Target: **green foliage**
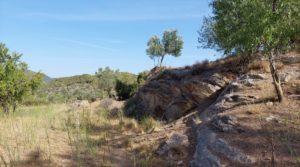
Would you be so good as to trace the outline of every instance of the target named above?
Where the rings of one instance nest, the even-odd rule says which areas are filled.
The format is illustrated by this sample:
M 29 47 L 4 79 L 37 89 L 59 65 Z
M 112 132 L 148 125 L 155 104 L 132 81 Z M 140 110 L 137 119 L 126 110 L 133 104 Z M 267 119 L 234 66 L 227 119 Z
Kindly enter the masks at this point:
M 54 79 L 50 81 L 45 84 L 37 91 L 37 95 L 36 97 L 32 97 L 25 102 L 29 104 L 38 102 L 42 104 L 51 102 L 52 103 L 62 103 L 77 100 L 87 100 L 92 101 L 97 98 L 102 98 L 108 96 L 103 91 L 103 90 L 98 87 L 99 83 L 99 82 L 98 78 L 92 75 L 85 74 L 83 75 Z
M 131 85 L 137 85 L 136 76 L 130 73 L 123 72 L 119 72 L 119 70 L 112 70 L 108 67 L 105 68 L 98 70 L 95 75 L 88 75 L 86 74 L 77 76 L 69 77 L 54 79 L 48 82 L 44 85 L 38 90 L 38 95 L 26 101 L 27 104 L 33 104 L 38 103 L 42 104 L 47 103 L 63 103 L 78 100 L 85 100 L 94 101 L 99 98 L 101 99 L 108 97 L 114 98 L 118 98 L 117 96 L 122 94 L 122 97 L 119 97 L 119 99 L 125 99 L 132 95 L 136 88 Z M 116 87 L 117 81 L 122 82 L 122 88 L 120 84 Z M 122 92 L 123 93 L 117 94 L 116 88 Z M 125 90 L 131 92 L 125 95 Z M 124 86 L 127 85 L 127 87 Z
M 269 57 L 270 69 L 273 80 L 273 84 L 277 93 L 279 102 L 283 101 L 283 92 L 274 59 L 278 54 L 287 52 L 296 47 L 297 39 L 300 34 L 300 0 L 218 0 L 214 0 L 212 4 L 214 16 L 206 19 L 200 33 L 199 43 L 205 44 L 202 47 L 215 48 L 218 50 L 223 50 L 225 54 L 235 53 L 250 56 L 256 52 L 260 52 Z
M 136 76 L 126 72 L 119 72 L 117 76 L 116 84 L 115 86 L 115 90 L 117 94 L 117 97 L 121 100 L 125 100 L 133 96 L 136 92 L 138 88 L 137 78 Z
M 137 82 L 139 86 L 140 86 L 144 85 L 148 77 L 150 72 L 148 71 L 144 71 L 140 73 L 139 73 L 137 78 Z
M 165 54 L 164 51 L 164 47 L 159 37 L 158 36 L 155 36 L 151 37 L 147 44 L 149 48 L 146 51 L 146 52 L 149 56 L 151 59 L 155 59 L 157 57 L 161 57 Z
M 145 131 L 153 130 L 154 128 L 158 126 L 158 122 L 152 117 L 151 116 L 147 116 L 147 117 L 142 118 L 140 122 L 141 126 L 143 127 Z
M 132 96 L 135 92 L 137 88 L 137 81 L 136 76 L 130 73 L 125 72 L 121 72 L 118 70 L 115 71 L 110 69 L 111 68 L 107 67 L 104 69 L 100 68 L 96 74 L 96 75 L 99 79 L 99 87 L 100 87 L 106 91 L 110 97 L 115 97 L 121 99 L 119 100 L 123 100 L 127 99 Z
M 99 68 L 97 73 L 96 71 L 96 76 L 98 77 L 99 81 L 99 88 L 104 89 L 102 90 L 106 91 L 109 96 L 114 96 L 114 90 L 113 92 L 116 82 L 117 76 L 119 72 L 117 69 L 116 71 L 109 69 L 111 68 L 107 67 L 105 69 Z
M 5 45 L 0 43 L 0 100 L 0 104 L 2 108 L 5 112 L 9 111 L 10 107 L 13 107 L 14 112 L 18 103 L 22 102 L 25 96 L 31 93 L 31 94 L 38 89 L 42 82 L 43 75 L 41 73 L 37 73 L 33 75 L 28 75 L 27 70 L 27 64 L 19 60 L 22 55 L 14 52 L 9 54 L 9 49 Z
M 204 23 L 200 32 L 199 42 L 203 44 L 202 47 L 214 48 L 218 50 L 223 50 L 225 54 L 229 54 L 233 52 L 250 54 L 254 52 L 261 51 L 268 55 L 274 49 L 279 52 L 285 52 L 293 48 L 295 41 L 300 34 L 300 1 L 296 0 L 269 0 L 265 1 L 257 0 L 214 0 L 211 4 L 213 8 L 214 17 L 208 17 L 204 19 Z
M 181 55 L 181 51 L 183 47 L 183 42 L 181 37 L 177 35 L 177 30 L 172 30 L 168 31 L 165 31 L 163 35 L 163 39 L 161 41 L 159 37 L 155 36 L 151 37 L 147 44 L 148 45 L 148 49 L 146 51 L 150 58 L 155 61 L 156 57 L 159 61 L 159 65 L 161 66 L 165 56 L 167 55 L 171 55 L 175 57 L 179 57 Z
M 137 82 L 135 83 L 130 84 L 120 80 L 118 80 L 117 79 L 115 88 L 118 98 L 121 100 L 125 100 L 131 97 L 136 93 L 138 86 Z

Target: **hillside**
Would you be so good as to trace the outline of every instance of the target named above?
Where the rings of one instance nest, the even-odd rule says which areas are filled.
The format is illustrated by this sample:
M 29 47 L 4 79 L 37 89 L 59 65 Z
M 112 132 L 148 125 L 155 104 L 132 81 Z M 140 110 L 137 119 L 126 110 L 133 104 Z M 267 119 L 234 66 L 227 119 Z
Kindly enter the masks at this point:
M 43 74 L 44 76 L 43 80 L 46 82 L 48 82 L 52 80 L 53 79 L 45 74 Z M 36 72 L 29 70 L 27 70 L 27 72 L 29 75 L 33 75 L 37 73 Z
M 97 99 L 102 99 L 107 97 L 116 98 L 122 94 L 123 87 L 129 87 L 133 84 L 137 84 L 137 77 L 133 74 L 125 72 L 119 72 L 118 70 L 114 71 L 107 68 L 103 70 L 96 73 L 96 75 L 91 75 L 87 74 L 69 77 L 58 78 L 49 80 L 43 80 L 45 81 L 41 88 L 37 91 L 37 95 L 33 98 L 46 102 L 53 102 L 57 103 L 68 102 L 72 102 L 78 100 L 83 100 L 94 101 Z M 122 89 L 117 91 L 117 88 Z
M 280 77 L 282 81 L 286 99 L 284 103 L 276 103 L 276 96 L 267 62 L 258 59 L 253 61 L 244 69 L 239 69 L 239 64 L 234 64 L 239 58 L 229 58 L 209 63 L 208 62 L 180 69 L 170 69 L 157 73 L 142 87 L 134 98 L 135 104 L 129 103 L 127 114 L 140 118 L 146 115 L 150 115 L 160 120 L 170 122 L 173 130 L 166 132 L 157 132 L 162 139 L 154 141 L 160 143 L 160 147 L 156 150 L 157 158 L 169 162 L 174 161 L 183 166 L 202 167 L 217 166 L 269 166 L 273 164 L 277 166 L 299 166 L 300 144 L 296 141 L 300 140 L 299 98 L 300 94 L 300 54 L 294 52 L 277 60 L 280 70 Z

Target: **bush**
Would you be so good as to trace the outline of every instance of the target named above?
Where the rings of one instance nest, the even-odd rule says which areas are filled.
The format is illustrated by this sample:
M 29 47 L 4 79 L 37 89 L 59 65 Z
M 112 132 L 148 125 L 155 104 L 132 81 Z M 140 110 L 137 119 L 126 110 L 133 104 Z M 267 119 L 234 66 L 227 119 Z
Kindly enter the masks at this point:
M 192 75 L 199 75 L 203 72 L 207 70 L 208 70 L 208 69 L 210 65 L 210 64 L 209 60 L 205 60 L 201 62 L 199 62 L 197 63 L 192 66 Z
M 149 116 L 150 117 L 144 117 L 140 122 L 141 125 L 145 131 L 147 131 L 152 130 L 158 126 L 158 122 L 153 118 Z
M 132 83 L 132 84 L 124 82 L 124 81 L 117 80 L 116 82 L 116 86 L 115 88 L 117 95 L 117 96 L 120 100 L 124 100 L 128 99 L 133 96 L 136 91 L 137 91 L 138 85 L 137 83 Z
M 144 71 L 140 73 L 139 73 L 137 78 L 137 82 L 139 86 L 140 86 L 144 85 L 150 73 L 149 71 Z

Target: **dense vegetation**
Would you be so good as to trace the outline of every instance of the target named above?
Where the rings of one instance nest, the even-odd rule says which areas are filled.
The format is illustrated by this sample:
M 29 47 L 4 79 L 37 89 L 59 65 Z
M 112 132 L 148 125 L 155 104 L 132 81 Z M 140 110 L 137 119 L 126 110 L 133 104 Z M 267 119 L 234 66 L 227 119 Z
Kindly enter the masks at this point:
M 100 68 L 94 75 L 90 75 L 86 74 L 77 76 L 69 77 L 54 79 L 45 83 L 38 91 L 37 95 L 32 97 L 26 101 L 27 104 L 38 103 L 58 103 L 69 102 L 77 100 L 84 100 L 95 101 L 96 99 L 100 99 L 108 97 L 123 100 L 127 99 L 133 95 L 136 91 L 138 87 L 138 83 L 143 82 L 143 78 L 139 78 L 139 82 L 136 75 L 126 72 L 121 72 L 118 70 L 113 70 L 108 67 L 104 68 L 105 69 Z

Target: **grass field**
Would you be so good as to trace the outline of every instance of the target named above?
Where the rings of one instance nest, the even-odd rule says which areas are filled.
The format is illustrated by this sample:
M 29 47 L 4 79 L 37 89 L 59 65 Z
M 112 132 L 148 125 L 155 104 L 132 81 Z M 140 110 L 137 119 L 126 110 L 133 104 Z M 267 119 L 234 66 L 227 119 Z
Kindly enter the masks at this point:
M 147 164 L 149 157 L 141 158 L 137 160 L 134 154 L 134 146 L 130 138 L 125 136 L 131 136 L 137 134 L 141 134 L 157 125 L 153 120 L 147 119 L 139 123 L 133 119 L 123 117 L 121 113 L 113 115 L 104 109 L 92 105 L 84 107 L 73 105 L 57 104 L 52 105 L 25 107 L 21 107 L 14 113 L 0 115 L 0 166 L 115 166 L 124 165 L 133 166 L 140 162 Z

